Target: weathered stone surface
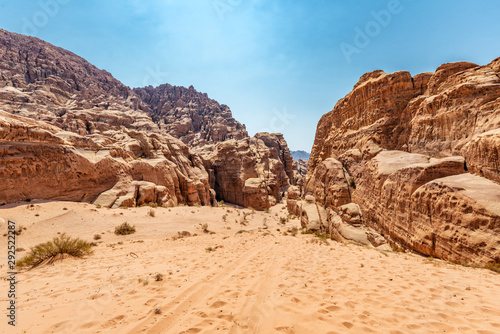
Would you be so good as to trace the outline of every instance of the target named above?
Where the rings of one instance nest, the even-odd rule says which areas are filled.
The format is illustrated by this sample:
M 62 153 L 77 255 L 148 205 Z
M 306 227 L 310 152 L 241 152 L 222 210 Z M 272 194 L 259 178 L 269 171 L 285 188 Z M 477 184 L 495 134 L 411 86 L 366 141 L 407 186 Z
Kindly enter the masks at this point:
M 307 173 L 308 165 L 308 161 L 303 159 L 299 159 L 299 160 L 295 162 L 297 170 L 297 171 L 301 176 L 305 177 Z
M 472 171 L 486 170 L 489 175 L 500 174 L 498 167 L 493 166 L 498 142 L 480 137 L 487 132 L 500 128 L 500 84 L 499 69 L 500 57 L 489 64 L 482 66 L 465 62 L 446 64 L 438 68 L 435 73 L 423 73 L 412 78 L 408 72 L 399 72 L 388 74 L 381 71 L 370 72 L 363 76 L 348 95 L 339 101 L 333 110 L 323 116 L 318 125 L 315 141 L 308 166 L 313 171 L 320 162 L 331 157 L 337 158 L 346 151 L 352 149 L 360 149 L 369 143 L 373 143 L 385 149 L 395 149 L 439 157 L 458 155 L 466 157 Z M 476 141 L 476 145 L 467 145 L 470 141 Z
M 343 221 L 347 222 L 353 225 L 358 225 L 362 224 L 363 220 L 362 212 L 360 208 L 357 204 L 353 203 L 349 203 L 341 206 L 338 208 L 338 212 Z
M 377 71 L 365 74 L 349 94 L 338 102 L 334 109 L 320 120 L 306 178 L 306 190 L 332 210 L 339 212 L 336 206 L 324 199 L 339 197 L 347 179 L 341 179 L 339 171 L 344 169 L 350 176 L 351 199 L 362 209 L 365 224 L 379 232 L 393 243 L 421 253 L 454 261 L 481 264 L 500 261 L 500 236 L 498 232 L 496 207 L 500 201 L 496 198 L 497 184 L 489 180 L 499 181 L 500 89 L 500 57 L 488 65 L 482 66 L 466 62 L 446 64 L 438 68 L 435 73 L 423 73 L 412 78 L 407 72 L 386 73 Z M 337 179 L 330 177 L 331 183 L 317 181 L 319 175 L 337 175 Z M 325 167 L 325 161 L 336 158 L 340 163 Z M 492 198 L 490 202 L 482 202 L 478 199 Z
M 272 203 L 279 202 L 282 198 L 290 185 L 294 183 L 293 161 L 288 148 L 281 134 L 260 133 L 254 137 L 241 140 L 229 140 L 210 146 L 199 148 L 197 152 L 203 157 L 205 166 L 211 174 L 211 185 L 216 191 L 219 200 L 247 207 L 251 207 L 257 210 L 263 210 L 270 207 Z
M 500 185 L 487 179 L 466 173 L 434 180 L 419 188 L 411 197 L 410 210 L 411 214 L 410 218 L 413 222 L 407 244 L 414 249 L 424 254 L 446 259 L 459 263 L 467 263 L 481 265 L 490 262 L 500 263 Z
M 154 121 L 162 129 L 173 136 L 180 139 L 186 144 L 192 147 L 215 143 L 231 139 L 241 140 L 248 137 L 245 126 L 235 120 L 228 106 L 224 105 L 220 105 L 217 101 L 211 99 L 205 94 L 197 92 L 192 86 L 188 88 L 173 86 L 167 84 L 156 87 L 135 88 L 134 91 L 149 107 L 148 112 Z
M 127 180 L 149 180 L 170 190 L 164 201 L 172 200 L 176 203 L 190 203 L 189 194 L 190 189 L 197 189 L 198 197 L 197 203 L 209 203 L 208 177 L 199 158 L 194 157 L 187 147 L 172 137 L 162 134 L 146 113 L 142 111 L 145 107 L 130 89 L 119 82 L 108 73 L 99 69 L 72 53 L 34 38 L 19 35 L 0 30 L 0 110 L 6 111 L 0 113 L 0 175 L 4 181 L 0 186 L 0 201 L 11 202 L 30 198 L 81 201 L 92 201 L 100 194 Z M 137 159 L 144 159 L 141 164 Z
M 111 131 L 109 136 L 97 136 L 92 139 L 85 138 L 93 143 L 82 147 L 82 142 L 78 135 L 72 136 L 53 126 L 26 118 L 0 112 L 0 165 L 0 178 L 5 181 L 0 184 L 0 202 L 13 202 L 28 199 L 52 199 L 76 201 L 94 201 L 100 194 L 105 193 L 105 198 L 110 196 L 109 190 L 118 185 L 117 195 L 122 191 L 121 187 L 125 181 L 149 181 L 164 192 L 161 198 L 155 198 L 158 204 L 171 203 L 210 204 L 208 176 L 200 160 L 197 161 L 185 154 L 190 151 L 179 141 L 173 138 L 154 137 L 142 142 L 141 152 L 155 159 L 138 159 L 133 151 L 127 149 L 128 145 L 136 140 L 125 132 L 116 133 Z M 78 142 L 79 146 L 73 146 L 71 142 Z M 153 145 L 157 145 L 157 150 L 153 150 Z M 149 197 L 145 195 L 145 202 Z
M 321 230 L 322 231 L 326 230 L 327 226 L 328 215 L 327 212 L 323 206 L 317 204 L 314 197 L 310 195 L 306 195 L 304 201 L 300 201 L 298 204 L 299 210 L 299 214 L 301 221 L 302 227 L 308 230 L 317 231 Z
M 313 195 L 317 202 L 327 207 L 337 207 L 351 202 L 351 198 L 348 181 L 350 178 L 349 174 L 345 171 L 342 165 L 339 161 L 332 158 L 328 158 L 320 163 L 309 178 L 306 185 L 305 194 L 308 195 Z
M 263 209 L 279 201 L 290 184 L 300 183 L 293 160 L 282 135 L 259 134 L 250 140 L 244 127 L 233 118 L 229 108 L 190 88 L 176 87 L 168 85 L 131 90 L 106 72 L 98 69 L 73 53 L 37 39 L 0 30 L 0 110 L 5 111 L 0 128 L 0 144 L 2 152 L 0 156 L 1 175 L 8 177 L 8 181 L 0 186 L 0 200 L 15 201 L 27 198 L 79 200 L 92 201 L 99 196 L 98 204 L 109 206 L 131 206 L 150 200 L 159 204 L 175 205 L 181 203 L 191 204 L 216 205 L 216 197 L 236 204 Z M 139 186 L 137 182 L 148 182 L 152 184 Z M 226 141 L 219 151 L 216 146 Z M 197 152 L 209 157 L 202 159 Z M 213 156 L 213 150 L 221 154 Z
M 400 118 L 409 101 L 423 93 L 427 87 L 424 79 L 419 80 L 420 84 L 416 86 L 409 72 L 399 72 L 388 74 L 381 71 L 375 71 L 364 75 L 355 86 L 353 91 L 338 102 L 333 110 L 322 117 L 318 125 L 314 144 L 309 161 L 309 170 L 313 172 L 322 161 L 331 157 L 337 157 L 349 149 L 360 148 L 371 142 L 375 143 L 385 148 L 391 148 L 397 145 L 394 141 L 393 130 L 399 123 Z
M 500 182 L 500 129 L 494 129 L 478 135 L 475 135 L 460 151 L 466 160 L 468 170 L 476 174 L 498 182 Z

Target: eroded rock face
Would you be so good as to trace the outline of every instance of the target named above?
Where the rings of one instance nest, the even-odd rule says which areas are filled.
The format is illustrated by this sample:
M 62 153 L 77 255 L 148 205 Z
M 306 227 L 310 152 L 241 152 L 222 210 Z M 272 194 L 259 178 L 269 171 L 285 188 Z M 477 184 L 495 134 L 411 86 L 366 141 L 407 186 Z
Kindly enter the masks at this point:
M 307 175 L 308 165 L 308 161 L 303 159 L 300 159 L 295 162 L 297 171 L 300 176 L 304 177 Z
M 490 262 L 500 262 L 500 185 L 487 179 L 466 173 L 438 179 L 428 183 L 416 190 L 411 197 L 410 218 L 413 222 L 411 237 L 408 242 L 411 247 L 424 254 L 446 259 L 459 263 L 472 263 L 481 265 Z
M 483 265 L 489 262 L 500 262 L 500 230 L 498 226 L 500 200 L 497 196 L 500 171 L 498 166 L 500 117 L 500 58 L 485 66 L 465 62 L 442 65 L 433 73 L 426 73 L 411 77 L 408 72 L 385 73 L 379 70 L 364 75 L 349 94 L 338 102 L 334 109 L 320 120 L 306 178 L 306 191 L 329 210 L 329 225 L 341 229 L 338 217 L 344 217 L 345 213 L 338 203 L 347 200 L 345 189 L 349 191 L 351 201 L 359 206 L 362 213 L 363 225 L 381 234 L 393 244 L 424 254 L 449 260 Z
M 392 130 L 399 124 L 399 120 L 409 101 L 423 93 L 426 87 L 427 76 L 423 75 L 417 79 L 412 78 L 409 72 L 399 72 L 388 74 L 381 71 L 375 71 L 364 75 L 355 86 L 353 91 L 339 101 L 331 112 L 323 116 L 318 125 L 314 144 L 309 161 L 309 170 L 314 170 L 321 161 L 331 157 L 337 157 L 348 150 L 362 147 L 368 143 L 372 142 L 389 149 L 398 145 L 394 142 Z
M 53 199 L 79 201 L 93 201 L 101 194 L 122 185 L 137 182 L 154 183 L 158 196 L 150 198 L 159 204 L 171 203 L 210 204 L 208 176 L 201 159 L 180 141 L 162 132 L 144 110 L 148 109 L 133 92 L 110 75 L 70 52 L 37 39 L 0 30 L 0 163 L 2 183 L 0 187 L 0 202 L 11 202 L 27 199 Z M 114 205 L 116 200 L 108 193 L 109 205 Z M 140 196 L 132 201 L 141 201 Z
M 0 30 L 0 111 L 3 111 L 0 126 L 0 159 L 1 175 L 7 179 L 0 187 L 0 201 L 10 202 L 29 198 L 96 201 L 97 204 L 111 207 L 140 205 L 149 201 L 166 205 L 189 204 L 216 205 L 216 197 L 245 206 L 263 210 L 279 201 L 290 184 L 296 184 L 303 179 L 297 173 L 292 158 L 282 135 L 257 134 L 255 138 L 249 138 L 244 126 L 234 119 L 229 108 L 190 88 L 176 87 L 168 85 L 131 90 L 106 72 L 98 69 L 73 53 L 37 39 Z
M 350 176 L 339 161 L 332 158 L 328 158 L 318 165 L 308 180 L 305 191 L 305 195 L 313 195 L 317 202 L 327 207 L 338 207 L 351 202 L 351 196 L 348 182 L 350 181 Z
M 388 74 L 381 71 L 370 72 L 364 75 L 355 86 L 352 92 L 338 102 L 333 110 L 323 116 L 319 123 L 309 165 L 312 171 L 323 160 L 330 157 L 338 157 L 350 149 L 359 149 L 371 143 L 375 144 L 385 149 L 394 149 L 440 157 L 459 155 L 466 157 L 468 166 L 473 170 L 499 174 L 498 168 L 493 167 L 497 152 L 496 140 L 491 139 L 496 136 L 495 132 L 500 126 L 500 57 L 489 64 L 482 66 L 465 62 L 446 64 L 438 68 L 435 73 L 423 73 L 412 78 L 408 72 L 399 72 Z M 470 145 L 474 140 L 477 145 Z
M 0 111 L 0 178 L 5 181 L 0 184 L 0 202 L 6 203 L 29 199 L 50 199 L 93 202 L 97 197 L 101 198 L 99 204 L 112 207 L 119 197 L 125 195 L 117 191 L 115 198 L 108 192 L 124 184 L 131 184 L 135 181 L 144 181 L 155 185 L 158 193 L 163 193 L 150 199 L 157 204 L 210 204 L 208 176 L 200 159 L 187 155 L 188 148 L 175 138 L 151 137 L 145 142 L 138 142 L 133 133 L 111 131 L 106 136 L 82 137 L 76 134 L 65 132 L 55 126 Z M 134 148 L 140 149 L 141 154 L 151 155 L 152 159 L 138 159 Z M 136 197 L 125 206 L 142 205 L 141 198 Z M 107 197 L 105 202 L 102 196 Z
M 290 185 L 293 185 L 294 175 L 293 160 L 286 144 L 281 134 L 258 133 L 255 137 L 241 140 L 228 140 L 212 146 L 206 146 L 197 151 L 204 159 L 205 165 L 211 176 L 211 185 L 216 191 L 219 200 L 259 210 L 263 210 L 275 204 L 281 200 Z
M 207 95 L 196 91 L 192 86 L 188 88 L 173 86 L 165 84 L 157 87 L 136 88 L 134 90 L 149 107 L 148 112 L 151 116 L 154 122 L 171 135 L 182 140 L 183 142 L 191 147 L 215 143 L 231 139 L 239 140 L 248 137 L 245 126 L 234 119 L 228 106 L 224 105 L 220 105 L 217 101 L 210 99 Z

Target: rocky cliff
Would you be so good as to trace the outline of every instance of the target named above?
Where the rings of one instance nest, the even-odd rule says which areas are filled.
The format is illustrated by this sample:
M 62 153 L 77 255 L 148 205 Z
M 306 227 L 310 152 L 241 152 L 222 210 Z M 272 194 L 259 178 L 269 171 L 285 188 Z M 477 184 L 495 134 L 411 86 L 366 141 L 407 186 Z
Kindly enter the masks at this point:
M 128 206 L 151 202 L 173 205 L 180 203 L 195 204 L 210 204 L 210 191 L 207 174 L 200 158 L 193 154 L 186 145 L 171 136 L 161 133 L 158 127 L 143 110 L 147 108 L 133 92 L 106 72 L 98 69 L 73 53 L 49 44 L 38 39 L 10 33 L 0 30 L 0 168 L 0 174 L 3 181 L 0 187 L 0 202 L 11 202 L 27 199 L 50 199 L 94 201 L 100 194 L 111 189 L 121 188 L 112 196 L 108 196 L 107 201 L 101 200 L 102 205 L 113 206 L 124 196 L 129 197 Z M 145 199 L 140 199 L 144 188 L 154 188 L 154 194 Z
M 294 169 L 286 143 L 281 135 L 260 135 L 250 139 L 243 125 L 233 119 L 229 108 L 190 88 L 176 87 L 168 85 L 131 90 L 106 72 L 97 68 L 75 54 L 35 38 L 14 34 L 0 29 L 0 177 L 5 181 L 0 184 L 0 203 L 29 199 L 83 200 L 110 207 L 140 205 L 151 201 L 161 205 L 194 204 L 213 205 L 218 191 L 218 198 L 237 204 L 263 209 L 279 200 L 289 184 L 294 184 Z M 232 146 L 234 142 L 252 142 L 257 144 L 248 144 L 244 165 L 240 160 L 240 144 Z M 224 149 L 214 149 L 218 144 L 228 141 Z M 241 200 L 237 196 L 227 194 L 245 194 Z M 224 164 L 220 169 L 216 164 Z
M 215 145 L 205 146 L 202 150 L 198 150 L 210 175 L 210 184 L 216 192 L 217 199 L 247 207 L 251 207 L 257 210 L 262 210 L 274 205 L 282 199 L 289 186 L 297 184 L 302 177 L 297 177 L 294 163 L 286 142 L 281 134 L 258 133 L 254 137 L 237 140 L 228 140 Z
M 191 147 L 195 147 L 227 140 L 232 139 L 240 140 L 248 137 L 245 126 L 234 119 L 228 106 L 224 105 L 220 105 L 217 101 L 210 99 L 207 95 L 196 91 L 192 86 L 188 88 L 173 86 L 166 84 L 156 87 L 135 88 L 134 90 L 141 99 L 149 107 L 147 111 L 158 126 L 174 137 L 178 138 Z
M 330 211 L 327 222 L 318 228 L 328 229 L 337 226 L 338 216 L 347 224 L 341 206 L 354 202 L 360 207 L 363 226 L 379 233 L 394 246 L 407 248 L 420 253 L 461 263 L 485 264 L 489 262 L 500 262 L 500 187 L 496 182 L 500 181 L 500 171 L 498 163 L 500 124 L 500 58 L 485 66 L 464 62 L 443 65 L 433 73 L 423 73 L 413 77 L 407 72 L 386 73 L 378 71 L 365 74 L 346 97 L 340 100 L 332 111 L 322 117 L 318 125 L 315 141 L 309 162 L 305 194 L 313 196 L 316 203 Z

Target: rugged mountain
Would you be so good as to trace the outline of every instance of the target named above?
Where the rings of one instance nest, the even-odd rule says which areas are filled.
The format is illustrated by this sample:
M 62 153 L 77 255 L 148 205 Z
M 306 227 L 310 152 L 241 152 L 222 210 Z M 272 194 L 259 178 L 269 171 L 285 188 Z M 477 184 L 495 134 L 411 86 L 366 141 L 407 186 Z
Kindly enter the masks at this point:
M 191 147 L 195 147 L 227 140 L 232 139 L 238 140 L 249 137 L 244 125 L 236 121 L 232 116 L 231 110 L 225 105 L 221 105 L 216 101 L 208 98 L 207 94 L 197 92 L 192 86 L 188 88 L 173 86 L 165 84 L 155 88 L 150 86 L 143 88 L 134 88 L 135 93 L 149 106 L 148 111 L 153 120 L 162 129 L 173 136 L 178 138 Z
M 354 203 L 358 205 L 363 228 L 375 230 L 388 240 L 393 246 L 407 248 L 423 254 L 462 263 L 485 264 L 489 262 L 500 263 L 500 184 L 500 171 L 498 163 L 500 132 L 500 58 L 485 66 L 464 62 L 443 65 L 433 73 L 423 73 L 413 77 L 407 72 L 386 73 L 377 71 L 363 75 L 352 91 L 337 103 L 334 109 L 322 117 L 318 125 L 315 141 L 309 162 L 305 194 L 312 196 L 314 201 L 328 212 L 328 217 L 318 228 L 334 230 L 340 220 L 353 226 L 343 213 L 342 206 Z
M 249 145 L 246 153 L 238 154 L 240 143 L 230 149 L 215 149 L 219 156 L 213 156 L 214 148 L 221 143 L 250 141 L 243 125 L 233 119 L 229 108 L 190 88 L 163 85 L 157 88 L 147 87 L 133 91 L 112 77 L 108 72 L 101 70 L 71 52 L 37 39 L 0 30 L 0 178 L 5 181 L 0 184 L 0 204 L 28 199 L 84 200 L 111 207 L 140 205 L 149 202 L 165 205 L 190 204 L 214 205 L 216 197 L 215 188 L 220 199 L 231 201 L 235 196 L 226 195 L 231 193 L 248 194 L 234 203 L 262 209 L 278 201 L 289 184 L 294 183 L 292 158 L 281 135 L 262 135 L 252 139 L 257 146 Z M 265 180 L 264 188 L 253 192 L 257 180 Z M 232 177 L 242 180 L 236 186 L 232 184 Z M 212 165 L 212 161 L 225 164 L 223 168 Z M 244 158 L 245 166 L 232 155 Z M 229 176 L 225 176 L 226 169 L 234 172 Z M 257 166 L 250 172 L 251 166 Z
M 302 160 L 300 159 L 308 161 L 310 157 L 310 153 L 309 153 L 305 151 L 300 150 L 296 151 L 291 151 L 292 156 L 295 161 Z
M 135 94 L 105 71 L 100 70 L 72 53 L 35 38 L 0 31 L 0 159 L 0 175 L 3 181 L 0 186 L 0 202 L 9 202 L 34 198 L 94 201 L 102 192 L 118 187 L 122 188 L 112 197 L 105 204 L 111 206 L 122 196 L 127 194 L 134 199 L 127 203 L 131 205 L 141 204 L 143 191 L 152 187 L 155 191 L 145 200 L 162 204 L 210 204 L 210 191 L 207 173 L 199 157 L 195 155 L 180 141 L 162 132 L 142 109 L 146 108 Z
M 204 94 L 196 91 L 192 86 L 188 88 L 171 86 L 167 84 L 155 88 L 151 87 L 133 89 L 147 106 L 147 112 L 162 130 L 179 139 L 191 147 L 193 151 L 200 155 L 209 174 L 211 187 L 216 191 L 217 199 L 246 207 L 262 210 L 278 203 L 290 185 L 303 184 L 303 176 L 298 174 L 286 142 L 281 134 L 258 133 L 250 139 L 244 126 L 234 119 L 230 110 L 226 105 L 221 105 Z

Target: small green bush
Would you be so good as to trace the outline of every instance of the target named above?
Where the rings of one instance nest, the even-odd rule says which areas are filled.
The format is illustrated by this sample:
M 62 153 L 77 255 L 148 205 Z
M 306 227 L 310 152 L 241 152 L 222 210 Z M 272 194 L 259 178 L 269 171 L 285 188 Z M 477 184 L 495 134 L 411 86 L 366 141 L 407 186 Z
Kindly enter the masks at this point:
M 118 235 L 127 235 L 132 234 L 136 232 L 135 226 L 131 226 L 126 222 L 115 228 L 115 234 Z
M 90 243 L 78 238 L 72 239 L 64 233 L 50 241 L 34 246 L 26 256 L 17 262 L 17 266 L 22 267 L 35 267 L 46 261 L 50 263 L 54 261 L 58 255 L 62 255 L 66 254 L 75 257 L 81 257 L 92 254 L 91 245 Z
M 95 234 L 93 238 L 95 240 L 100 240 L 102 238 L 100 234 Z

